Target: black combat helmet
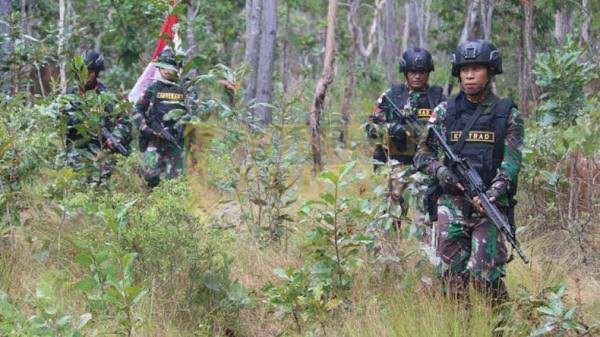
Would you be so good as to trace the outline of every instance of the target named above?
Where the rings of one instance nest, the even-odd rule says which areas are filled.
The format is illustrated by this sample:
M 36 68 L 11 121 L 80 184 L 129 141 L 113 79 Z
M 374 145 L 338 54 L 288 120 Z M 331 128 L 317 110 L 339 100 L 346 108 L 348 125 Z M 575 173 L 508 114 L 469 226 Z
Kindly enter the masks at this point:
M 99 72 L 105 70 L 104 59 L 104 57 L 99 53 L 93 50 L 88 50 L 85 52 L 85 56 L 84 61 L 88 70 L 91 71 Z
M 167 69 L 177 71 L 179 70 L 180 65 L 175 59 L 175 55 L 171 49 L 164 49 L 160 54 L 154 62 L 154 65 L 159 68 Z
M 451 71 L 453 76 L 457 77 L 459 76 L 460 68 L 465 65 L 472 64 L 479 64 L 488 66 L 491 69 L 492 75 L 500 74 L 503 72 L 502 67 L 502 62 L 500 54 L 495 46 L 490 42 L 483 40 L 467 40 L 458 46 L 453 53 L 452 60 L 452 69 Z
M 434 71 L 434 66 L 431 54 L 425 49 L 417 47 L 407 49 L 405 52 L 404 52 L 400 61 L 399 70 L 405 74 L 409 71 L 427 71 L 429 72 Z

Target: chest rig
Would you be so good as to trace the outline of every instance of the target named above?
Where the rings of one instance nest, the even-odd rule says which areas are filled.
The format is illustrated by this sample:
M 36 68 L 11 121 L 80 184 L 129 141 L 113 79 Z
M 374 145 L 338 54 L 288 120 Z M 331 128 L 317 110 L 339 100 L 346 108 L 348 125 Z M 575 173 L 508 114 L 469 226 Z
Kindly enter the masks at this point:
M 388 147 L 388 155 L 393 159 L 406 164 L 412 164 L 412 159 L 417 150 L 418 140 L 412 128 L 407 127 L 406 137 L 399 139 L 390 135 L 387 135 L 386 143 Z M 422 127 L 426 127 L 428 120 L 432 114 L 432 110 L 442 101 L 443 97 L 442 88 L 437 86 L 429 86 L 424 92 L 420 93 L 416 103 L 411 103 L 417 106 L 411 106 L 413 112 L 409 112 L 415 114 L 418 122 Z M 408 107 L 409 95 L 409 90 L 406 85 L 402 84 L 397 86 L 393 86 L 390 92 L 389 97 L 398 108 Z M 398 122 L 405 126 L 408 124 L 403 116 L 402 116 L 391 107 L 389 116 L 387 116 L 388 122 Z
M 151 117 L 157 118 L 164 122 L 165 126 L 169 127 L 177 122 L 172 120 L 166 121 L 162 118 L 171 111 L 175 109 L 181 109 L 186 110 L 185 102 L 186 94 L 185 90 L 180 86 L 173 84 L 163 83 L 161 82 L 157 87 L 152 104 L 152 108 L 150 112 L 155 116 Z
M 487 186 L 489 186 L 504 158 L 504 146 L 508 121 L 514 103 L 509 99 L 501 99 L 491 94 L 479 105 L 474 113 L 465 113 L 457 103 L 458 95 L 449 100 L 446 113 L 447 142 L 454 147 L 457 154 L 466 158 L 471 162 Z

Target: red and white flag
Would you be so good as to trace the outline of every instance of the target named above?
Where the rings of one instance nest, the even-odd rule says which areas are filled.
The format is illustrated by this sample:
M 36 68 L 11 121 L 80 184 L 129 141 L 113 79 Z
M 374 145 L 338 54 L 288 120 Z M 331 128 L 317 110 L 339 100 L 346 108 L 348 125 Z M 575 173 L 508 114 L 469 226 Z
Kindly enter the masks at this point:
M 164 49 L 169 48 L 168 45 L 169 40 L 174 41 L 177 50 L 177 45 L 180 41 L 175 27 L 178 22 L 178 16 L 174 14 L 168 14 L 165 19 L 161 28 L 161 31 L 155 48 L 151 56 L 151 60 L 154 61 Z M 128 96 L 128 100 L 132 103 L 135 104 L 142 96 L 147 87 L 151 84 L 157 74 L 157 68 L 155 67 L 153 62 L 150 62 L 142 74 L 138 79 Z M 172 0 L 172 6 L 176 6 L 177 0 Z

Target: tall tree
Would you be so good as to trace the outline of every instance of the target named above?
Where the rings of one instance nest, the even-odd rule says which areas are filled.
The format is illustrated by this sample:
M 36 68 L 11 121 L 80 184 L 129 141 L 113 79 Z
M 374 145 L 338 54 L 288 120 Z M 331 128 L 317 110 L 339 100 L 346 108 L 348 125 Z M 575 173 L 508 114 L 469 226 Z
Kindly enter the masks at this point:
M 535 4 L 535 0 L 520 0 L 524 15 L 523 27 L 522 31 L 523 51 L 524 55 L 521 73 L 521 87 L 519 101 L 519 107 L 525 116 L 529 116 L 531 111 L 530 106 L 532 101 L 535 104 L 538 94 L 537 86 L 536 86 L 532 71 L 535 58 L 535 52 L 533 42 L 533 21 Z
M 0 0 L 0 35 L 5 35 L 9 34 L 10 30 L 9 22 L 8 17 L 11 11 L 11 0 Z M 7 39 L 1 46 L 5 51 L 10 50 L 10 41 Z M 3 68 L 4 67 L 0 67 L 0 78 L 5 78 L 5 72 Z M 0 88 L 3 92 L 4 89 L 8 90 L 8 86 L 7 88 Z M 6 61 L 4 59 L 0 59 L 0 62 Z M 0 54 L 0 57 L 4 58 L 4 55 Z
M 486 40 L 491 41 L 492 37 L 492 20 L 495 4 L 495 0 L 481 0 L 480 7 L 480 15 L 481 29 L 483 33 L 483 38 Z
M 571 27 L 571 12 L 568 8 L 564 8 L 559 10 L 555 14 L 555 24 L 554 37 L 560 42 L 564 41 L 563 40 L 570 31 Z
M 272 81 L 273 77 L 273 69 L 275 53 L 275 47 L 277 32 L 277 0 L 263 0 L 261 20 L 261 33 L 259 51 L 259 58 L 258 71 L 256 83 L 256 99 L 257 103 L 272 104 L 272 99 L 273 85 Z M 272 109 L 264 105 L 258 105 L 255 110 L 255 115 L 259 122 L 262 126 L 269 125 L 272 121 Z
M 475 28 L 476 30 L 476 21 L 478 17 L 479 12 L 479 8 L 481 0 L 466 0 L 466 9 L 465 20 L 459 42 L 462 42 L 475 37 L 476 35 Z
M 374 50 L 377 45 L 377 29 L 381 20 L 380 15 L 382 8 L 385 4 L 387 0 L 375 0 L 372 22 L 369 29 L 367 37 L 367 44 L 365 45 L 364 39 L 364 35 L 363 31 L 361 27 L 356 20 L 351 23 L 356 26 L 357 32 L 357 45 L 359 49 L 361 55 L 363 59 L 363 63 L 366 65 Z M 360 1 L 358 6 L 360 8 Z
M 260 32 L 262 0 L 246 0 L 246 38 L 245 61 L 249 69 L 245 84 L 246 94 L 246 100 L 249 101 L 256 98 L 256 83 L 258 67 L 259 53 Z
M 358 9 L 360 5 L 360 0 L 352 0 L 352 1 L 348 15 L 348 27 L 350 34 L 350 41 L 348 53 L 348 75 L 341 108 L 341 115 L 342 123 L 339 140 L 345 147 L 347 144 L 348 130 L 350 119 L 350 108 L 356 76 L 356 71 L 355 68 L 358 30 L 357 17 Z
M 66 71 L 66 63 L 65 46 L 66 42 L 65 29 L 65 25 L 66 9 L 65 0 L 59 0 L 59 11 L 58 34 L 58 46 L 59 68 L 60 80 L 59 84 L 60 86 L 60 90 L 62 94 L 66 93 L 67 86 Z
M 383 48 L 382 55 L 386 70 L 386 75 L 389 86 L 396 84 L 396 61 L 398 53 L 398 30 L 396 28 L 395 1 L 386 1 L 384 9 L 385 10 L 383 24 L 383 43 L 379 48 Z
M 309 124 L 311 135 L 311 146 L 313 161 L 313 172 L 316 173 L 322 169 L 322 155 L 321 134 L 320 119 L 321 111 L 323 107 L 328 87 L 333 81 L 333 64 L 335 53 L 335 25 L 337 5 L 337 0 L 329 0 L 328 7 L 327 27 L 326 40 L 324 59 L 324 64 L 322 76 L 316 86 L 314 98 L 309 117 Z

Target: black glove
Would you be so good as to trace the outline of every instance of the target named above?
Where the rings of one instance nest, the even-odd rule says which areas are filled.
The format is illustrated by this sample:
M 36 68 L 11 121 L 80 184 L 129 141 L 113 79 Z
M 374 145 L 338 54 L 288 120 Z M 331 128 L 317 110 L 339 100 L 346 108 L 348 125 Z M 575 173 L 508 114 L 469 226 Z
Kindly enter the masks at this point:
M 402 143 L 406 142 L 407 138 L 407 133 L 405 128 L 402 124 L 398 123 L 393 123 L 389 125 L 388 130 L 388 134 L 394 138 L 395 142 Z
M 496 180 L 498 181 L 493 182 L 491 187 L 486 191 L 486 195 L 490 198 L 494 198 L 496 200 L 505 195 L 506 195 L 507 191 L 507 186 L 508 188 L 506 181 L 500 180 Z
M 145 125 L 140 129 L 141 136 L 142 135 L 147 138 L 151 137 L 156 135 L 155 131 L 153 130 L 149 127 Z
M 446 166 L 440 166 L 436 172 L 436 176 L 438 180 L 441 187 L 446 191 L 451 191 L 455 189 L 458 182 L 458 177 Z

